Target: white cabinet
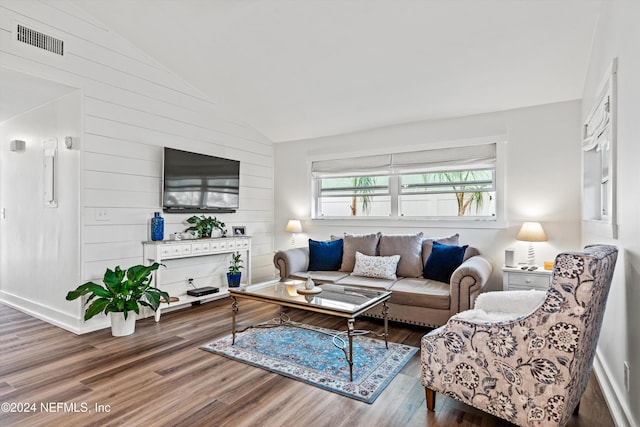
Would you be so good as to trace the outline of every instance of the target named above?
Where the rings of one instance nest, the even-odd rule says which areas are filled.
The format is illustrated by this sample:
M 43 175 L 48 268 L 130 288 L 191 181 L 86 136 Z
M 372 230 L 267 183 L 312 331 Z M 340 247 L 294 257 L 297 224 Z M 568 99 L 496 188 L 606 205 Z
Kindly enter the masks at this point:
M 154 262 L 163 263 L 168 260 L 238 252 L 243 252 L 243 283 L 251 284 L 251 237 L 244 236 L 241 237 L 201 239 L 197 240 L 162 241 L 151 241 L 143 242 L 143 250 L 144 261 L 147 266 Z M 217 293 L 196 297 L 190 296 L 185 293 L 170 296 L 179 298 L 180 301 L 161 304 L 155 315 L 155 320 L 159 321 L 161 311 L 166 308 L 187 305 L 204 300 L 218 299 L 228 296 L 228 291 L 225 286 Z M 154 273 L 154 286 L 162 289 L 161 283 L 162 267 Z M 212 262 L 220 262 L 218 257 L 211 257 Z
M 531 289 L 546 290 L 550 284 L 552 271 L 539 268 L 533 271 L 525 270 L 515 267 L 502 267 L 503 275 L 503 290 L 527 290 Z

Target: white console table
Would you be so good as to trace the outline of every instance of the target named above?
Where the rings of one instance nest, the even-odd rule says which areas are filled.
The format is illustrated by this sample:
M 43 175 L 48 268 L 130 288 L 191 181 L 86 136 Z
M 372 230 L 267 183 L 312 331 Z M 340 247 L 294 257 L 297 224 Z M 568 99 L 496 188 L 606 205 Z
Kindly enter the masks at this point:
M 179 240 L 149 241 L 143 242 L 143 253 L 145 265 L 149 265 L 155 262 L 161 263 L 166 260 L 232 253 L 239 251 L 247 253 L 243 258 L 244 264 L 243 283 L 251 283 L 251 237 L 244 236 L 242 237 L 217 238 L 190 240 Z M 155 320 L 159 321 L 161 311 L 170 307 L 176 307 L 202 301 L 223 298 L 229 295 L 228 289 L 226 285 L 216 293 L 198 297 L 190 296 L 185 293 L 178 295 L 169 295 L 180 299 L 176 302 L 162 303 L 155 314 Z M 161 289 L 161 268 L 154 273 L 154 286 Z

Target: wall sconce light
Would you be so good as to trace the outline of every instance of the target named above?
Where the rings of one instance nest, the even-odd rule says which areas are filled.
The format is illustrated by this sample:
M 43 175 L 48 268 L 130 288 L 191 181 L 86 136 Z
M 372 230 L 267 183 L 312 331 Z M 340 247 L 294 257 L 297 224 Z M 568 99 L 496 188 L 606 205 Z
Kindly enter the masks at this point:
M 547 237 L 540 223 L 534 222 L 524 222 L 517 236 L 517 240 L 522 241 L 529 242 L 528 259 L 528 265 L 535 265 L 535 253 L 533 243 L 547 241 Z
M 26 149 L 26 145 L 25 141 L 21 140 L 12 140 L 10 143 L 10 151 L 17 152 L 24 152 Z
M 297 233 L 301 233 L 302 231 L 302 226 L 300 220 L 289 220 L 285 228 L 285 231 L 288 232 L 293 233 L 292 236 L 291 246 L 295 246 L 295 234 Z

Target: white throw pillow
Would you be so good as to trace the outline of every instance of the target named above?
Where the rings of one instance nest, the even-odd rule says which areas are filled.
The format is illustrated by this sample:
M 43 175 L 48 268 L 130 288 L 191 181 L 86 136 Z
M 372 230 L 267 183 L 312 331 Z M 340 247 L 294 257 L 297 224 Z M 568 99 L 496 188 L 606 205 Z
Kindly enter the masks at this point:
M 359 276 L 377 278 L 388 279 L 397 280 L 396 272 L 398 263 L 400 259 L 400 255 L 386 256 L 368 256 L 356 251 L 355 256 L 355 264 L 352 275 Z

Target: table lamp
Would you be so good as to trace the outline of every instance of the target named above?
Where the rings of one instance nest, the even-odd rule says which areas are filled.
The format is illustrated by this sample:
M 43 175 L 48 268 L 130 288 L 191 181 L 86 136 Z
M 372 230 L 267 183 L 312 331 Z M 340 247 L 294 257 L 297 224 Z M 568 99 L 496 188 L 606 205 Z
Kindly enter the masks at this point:
M 528 265 L 535 265 L 535 253 L 533 243 L 547 241 L 547 237 L 540 223 L 534 222 L 524 222 L 517 236 L 517 240 L 522 241 L 529 242 L 528 257 Z
M 295 246 L 295 235 L 296 233 L 300 233 L 302 232 L 302 228 L 300 220 L 289 220 L 286 226 L 285 231 L 288 232 L 293 233 L 292 235 L 291 246 Z

